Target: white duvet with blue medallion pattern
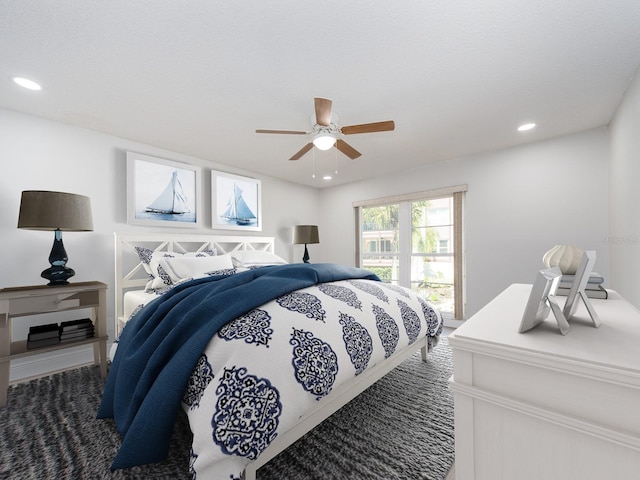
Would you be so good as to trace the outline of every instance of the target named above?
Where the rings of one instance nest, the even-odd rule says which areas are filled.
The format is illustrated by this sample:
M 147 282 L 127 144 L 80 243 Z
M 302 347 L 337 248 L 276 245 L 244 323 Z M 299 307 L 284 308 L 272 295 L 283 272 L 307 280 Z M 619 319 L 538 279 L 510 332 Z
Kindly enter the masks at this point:
M 314 410 L 318 401 L 343 384 L 402 349 L 426 337 L 430 348 L 442 330 L 441 316 L 433 307 L 410 290 L 363 277 L 364 271 L 350 270 L 330 265 L 273 267 L 258 272 L 233 275 L 229 282 L 193 281 L 178 287 L 133 315 L 120 339 L 124 344 L 115 351 L 98 418 L 114 418 L 124 442 L 111 468 L 121 468 L 161 460 L 166 453 L 172 422 L 169 390 L 175 390 L 180 363 L 157 361 L 161 353 L 172 360 L 193 356 L 193 368 L 187 382 L 182 395 L 182 403 L 194 435 L 189 468 L 193 479 L 239 479 L 246 465 L 257 458 L 277 436 L 291 429 L 302 416 Z M 230 302 L 245 313 L 222 325 L 210 339 L 202 341 L 195 324 L 201 323 L 202 314 L 194 310 L 213 300 L 204 311 L 229 309 Z M 353 272 L 362 277 L 319 283 L 273 296 L 271 301 L 262 301 L 278 282 L 290 283 L 294 277 L 308 277 L 310 273 L 324 277 L 348 277 Z M 245 288 L 240 280 L 248 276 L 261 277 L 262 288 L 253 291 L 254 297 L 247 301 L 245 289 L 239 297 L 225 283 L 235 283 L 235 290 Z M 181 333 L 180 322 L 195 332 L 177 342 Z M 204 345 L 200 355 L 191 353 L 195 342 Z M 237 307 L 239 303 L 260 305 L 252 309 Z M 192 311 L 184 315 L 184 302 Z M 186 350 L 175 346 L 181 343 L 190 347 Z M 159 435 L 167 436 L 167 441 L 159 441 Z M 169 312 L 157 317 L 163 308 Z
M 191 454 L 190 469 L 194 480 L 239 479 L 246 464 L 258 457 L 277 435 L 289 429 L 322 398 L 369 367 L 391 356 L 394 352 L 427 336 L 433 338 L 440 334 L 442 325 L 439 313 L 426 302 L 408 289 L 369 280 L 347 280 L 312 286 L 283 296 L 247 313 L 224 326 L 211 341 L 201 357 L 184 394 L 183 401 L 194 436 Z

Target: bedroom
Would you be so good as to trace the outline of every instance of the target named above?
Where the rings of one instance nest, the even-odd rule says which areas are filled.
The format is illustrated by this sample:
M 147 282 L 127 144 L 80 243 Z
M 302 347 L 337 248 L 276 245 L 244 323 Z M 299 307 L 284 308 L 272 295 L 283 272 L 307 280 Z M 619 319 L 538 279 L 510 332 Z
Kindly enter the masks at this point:
M 598 251 L 598 271 L 606 277 L 608 286 L 619 291 L 636 306 L 640 306 L 638 262 L 640 227 L 633 208 L 640 196 L 635 186 L 640 167 L 637 162 L 640 146 L 633 133 L 639 129 L 640 79 L 634 72 L 618 92 L 620 103 L 613 107 L 609 121 L 582 131 L 567 132 L 557 137 L 516 146 L 463 155 L 423 165 L 412 170 L 333 187 L 318 188 L 287 182 L 253 170 L 227 165 L 224 155 L 214 158 L 185 154 L 178 144 L 173 148 L 162 148 L 120 136 L 101 133 L 102 126 L 97 119 L 87 118 L 83 128 L 37 117 L 37 105 L 32 116 L 12 107 L 9 97 L 20 95 L 8 82 L 2 85 L 3 99 L 0 115 L 0 153 L 3 159 L 2 196 L 4 207 L 0 215 L 4 246 L 2 287 L 38 284 L 50 246 L 51 234 L 15 229 L 21 190 L 41 188 L 75 192 L 91 196 L 95 228 L 92 233 L 72 233 L 65 235 L 65 243 L 77 281 L 99 279 L 111 285 L 113 276 L 113 232 L 136 232 L 140 228 L 126 224 L 125 151 L 136 151 L 162 158 L 258 177 L 263 181 L 264 223 L 262 234 L 276 236 L 276 251 L 291 262 L 301 257 L 301 248 L 290 244 L 291 226 L 302 222 L 320 225 L 321 244 L 310 246 L 311 261 L 353 264 L 353 201 L 465 183 L 469 185 L 465 215 L 467 316 L 472 315 L 512 282 L 530 283 L 544 252 L 557 243 L 574 243 Z M 48 358 L 12 366 L 12 378 L 27 377 L 52 362 L 84 363 L 91 355 L 85 350 L 72 358 Z M 300 109 L 291 108 L 290 122 L 308 115 L 303 102 L 322 92 L 311 91 L 300 97 Z M 366 154 L 375 149 L 375 140 L 363 139 L 361 165 L 366 161 Z M 255 128 L 273 126 L 269 124 L 246 124 L 243 120 L 240 127 L 252 136 Z M 289 138 L 282 155 L 292 154 L 299 145 Z M 113 291 L 109 289 L 108 314 L 113 315 Z M 2 61 L 5 80 L 15 74 Z M 278 105 L 287 99 L 287 93 L 278 92 Z M 310 168 L 310 158 L 294 168 Z M 271 140 L 262 139 L 262 149 L 269 148 Z M 382 107 L 374 114 L 384 116 L 389 111 Z M 261 120 L 279 119 L 270 113 Z M 636 49 L 634 71 L 640 63 Z M 209 211 L 205 201 L 205 219 Z

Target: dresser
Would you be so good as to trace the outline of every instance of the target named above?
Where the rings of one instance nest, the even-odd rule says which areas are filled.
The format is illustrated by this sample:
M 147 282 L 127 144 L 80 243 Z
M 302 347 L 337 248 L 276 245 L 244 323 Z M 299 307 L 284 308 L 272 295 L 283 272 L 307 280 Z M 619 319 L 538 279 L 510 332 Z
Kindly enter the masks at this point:
M 613 290 L 607 300 L 590 299 L 602 323 L 595 329 L 582 302 L 570 322 L 571 329 L 566 336 L 562 336 L 552 315 L 532 330 L 519 335 L 518 329 L 532 286 L 514 283 L 449 336 L 454 362 L 454 373 L 449 383 L 454 394 L 456 480 L 569 480 L 640 479 L 640 312 Z M 561 307 L 565 297 L 557 297 Z

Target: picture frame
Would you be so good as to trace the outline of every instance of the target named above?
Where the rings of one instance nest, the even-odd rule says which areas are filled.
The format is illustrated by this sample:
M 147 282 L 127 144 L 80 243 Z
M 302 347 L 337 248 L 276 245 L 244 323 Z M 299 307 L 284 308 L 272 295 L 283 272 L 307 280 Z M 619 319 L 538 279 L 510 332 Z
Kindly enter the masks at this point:
M 555 293 L 562 274 L 561 270 L 557 267 L 550 268 L 538 271 L 527 302 L 519 328 L 518 332 L 523 333 L 532 329 L 542 322 L 548 317 L 550 312 L 554 312 L 553 313 L 562 335 L 566 335 L 569 331 L 570 327 L 566 319 L 555 298 Z
M 251 231 L 262 231 L 262 224 L 261 180 L 214 170 L 211 170 L 211 204 L 212 228 Z
M 578 300 L 582 300 L 592 321 L 594 327 L 598 328 L 600 325 L 600 320 L 594 308 L 585 291 L 586 286 L 596 261 L 596 251 L 585 251 L 582 257 L 575 274 L 574 281 L 568 294 L 567 299 L 563 308 L 563 314 L 568 321 L 574 316 L 578 304 Z
M 201 167 L 128 151 L 126 157 L 127 183 L 127 223 L 134 225 L 200 228 L 202 214 Z

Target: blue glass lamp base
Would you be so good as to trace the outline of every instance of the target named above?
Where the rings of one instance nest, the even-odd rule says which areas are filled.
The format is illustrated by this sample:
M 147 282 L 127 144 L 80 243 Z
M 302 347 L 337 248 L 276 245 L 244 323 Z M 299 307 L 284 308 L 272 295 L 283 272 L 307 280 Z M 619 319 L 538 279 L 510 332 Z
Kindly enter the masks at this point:
M 61 285 L 65 285 L 69 284 L 68 279 L 75 275 L 75 271 L 65 265 L 68 259 L 67 254 L 62 241 L 62 233 L 58 228 L 55 232 L 54 242 L 49 258 L 50 267 L 46 269 L 41 273 L 41 277 L 49 280 L 48 286 Z
M 47 285 L 51 286 L 58 285 L 69 285 L 68 279 L 75 275 L 75 271 L 69 267 L 63 266 L 52 266 L 46 269 L 41 273 L 41 277 L 50 281 Z

